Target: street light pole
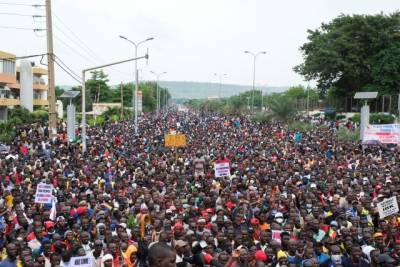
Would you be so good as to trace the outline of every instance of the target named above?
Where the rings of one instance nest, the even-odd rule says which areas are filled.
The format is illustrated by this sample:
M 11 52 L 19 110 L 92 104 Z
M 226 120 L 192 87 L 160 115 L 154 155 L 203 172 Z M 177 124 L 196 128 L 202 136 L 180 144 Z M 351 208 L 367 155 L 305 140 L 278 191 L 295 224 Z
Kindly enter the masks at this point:
M 139 133 L 138 132 L 138 124 L 137 120 L 138 110 L 138 102 L 137 100 L 139 83 L 138 74 L 137 61 L 135 61 L 135 88 L 134 92 L 132 87 L 132 107 L 134 111 L 135 125 L 135 134 Z M 119 37 L 127 41 L 133 45 L 134 47 L 134 57 L 137 58 L 137 54 L 139 45 L 145 42 L 150 41 L 154 39 L 153 37 L 149 38 L 146 39 L 140 42 L 136 43 L 127 38 L 127 37 L 120 35 Z
M 253 56 L 253 85 L 251 98 L 251 111 L 253 114 L 254 110 L 254 95 L 255 89 L 256 67 L 256 58 L 261 54 L 266 54 L 266 52 L 265 51 L 261 51 L 257 53 L 254 53 L 250 51 L 244 51 L 244 53 L 249 54 Z
M 136 61 L 140 59 L 148 59 L 149 57 L 147 53 L 145 56 L 137 58 L 133 58 L 116 62 L 111 63 L 82 70 L 82 99 L 81 97 L 82 104 L 81 102 L 82 110 L 82 122 L 81 120 L 82 126 L 82 131 L 81 135 L 82 143 L 82 152 L 86 152 L 87 148 L 86 139 L 86 91 L 85 84 L 86 80 L 85 79 L 85 74 L 86 72 L 95 70 L 124 63 L 132 61 Z
M 222 74 L 213 73 L 215 74 L 213 75 L 219 78 L 219 87 L 218 98 L 221 99 L 222 81 L 223 77 L 227 76 L 227 74 L 226 73 Z
M 162 75 L 167 73 L 168 72 L 157 73 L 153 71 L 149 71 L 156 76 L 156 90 L 157 106 L 157 115 L 159 115 L 161 107 L 160 93 L 159 84 L 159 77 Z

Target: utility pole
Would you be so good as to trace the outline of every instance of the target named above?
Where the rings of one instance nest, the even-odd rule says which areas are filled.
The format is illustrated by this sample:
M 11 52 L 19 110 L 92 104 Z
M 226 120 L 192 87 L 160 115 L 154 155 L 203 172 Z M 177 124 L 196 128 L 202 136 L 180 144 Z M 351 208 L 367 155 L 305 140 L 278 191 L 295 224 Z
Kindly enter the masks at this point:
M 121 116 L 122 120 L 124 116 L 123 112 L 124 114 L 123 109 L 124 109 L 123 102 L 123 85 L 122 81 L 120 85 L 121 97 Z
M 82 128 L 81 134 L 82 144 L 82 151 L 86 153 L 87 147 L 87 143 L 86 126 L 86 87 L 85 83 L 86 79 L 85 73 L 90 71 L 120 64 L 141 59 L 146 59 L 147 61 L 148 57 L 149 57 L 147 53 L 145 56 L 137 58 L 133 58 L 125 60 L 115 62 L 90 68 L 89 68 L 82 70 L 82 96 L 81 100 L 82 112 L 82 122 L 81 120 Z
M 98 103 L 99 103 L 100 93 L 100 83 L 98 86 L 97 102 Z
M 46 26 L 47 36 L 48 70 L 48 84 L 49 88 L 48 95 L 49 108 L 48 106 L 49 124 L 49 137 L 53 137 L 57 135 L 57 120 L 55 108 L 56 103 L 55 94 L 55 87 L 54 64 L 54 59 L 53 42 L 52 19 L 51 4 L 51 0 L 46 0 Z
M 307 89 L 307 104 L 306 102 L 307 110 L 307 116 L 309 116 L 310 115 L 309 110 L 309 93 L 310 87 L 308 84 Z

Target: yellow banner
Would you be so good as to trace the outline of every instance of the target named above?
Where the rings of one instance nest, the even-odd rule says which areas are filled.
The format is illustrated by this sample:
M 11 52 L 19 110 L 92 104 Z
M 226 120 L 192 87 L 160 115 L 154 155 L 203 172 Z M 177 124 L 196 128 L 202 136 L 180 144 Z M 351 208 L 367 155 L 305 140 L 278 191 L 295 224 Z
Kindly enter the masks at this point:
M 183 134 L 174 134 L 176 135 L 171 134 L 167 134 L 166 136 L 165 134 L 165 146 L 168 147 L 185 147 L 186 145 L 186 136 Z

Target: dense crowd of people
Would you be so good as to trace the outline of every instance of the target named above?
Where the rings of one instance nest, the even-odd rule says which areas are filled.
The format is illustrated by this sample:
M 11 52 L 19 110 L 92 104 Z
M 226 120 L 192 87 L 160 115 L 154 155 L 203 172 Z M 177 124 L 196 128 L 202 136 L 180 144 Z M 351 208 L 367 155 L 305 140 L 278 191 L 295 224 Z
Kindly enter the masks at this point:
M 10 146 L 10 151 L 0 155 L 0 176 L 1 188 L 0 211 L 0 239 L 1 259 L 0 266 L 25 266 L 164 267 L 215 266 L 219 267 L 304 266 L 400 266 L 400 216 L 398 212 L 382 218 L 378 212 L 377 203 L 394 196 L 399 200 L 400 184 L 400 155 L 398 147 L 377 145 L 364 147 L 359 143 L 338 140 L 334 124 L 319 122 L 309 132 L 292 131 L 280 123 L 259 124 L 241 116 L 223 116 L 209 113 L 181 112 L 172 110 L 162 115 L 148 114 L 141 118 L 137 136 L 132 121 L 112 122 L 88 129 L 88 150 L 83 154 L 80 142 L 69 142 L 63 133 L 52 139 L 46 138 L 44 126 L 22 127 L 18 137 Z M 164 146 L 164 135 L 171 132 L 186 134 L 187 146 L 178 148 L 169 148 Z M 52 200 L 48 203 L 34 203 L 38 183 L 52 185 Z M 230 176 L 215 177 L 214 163 L 222 160 L 230 162 Z

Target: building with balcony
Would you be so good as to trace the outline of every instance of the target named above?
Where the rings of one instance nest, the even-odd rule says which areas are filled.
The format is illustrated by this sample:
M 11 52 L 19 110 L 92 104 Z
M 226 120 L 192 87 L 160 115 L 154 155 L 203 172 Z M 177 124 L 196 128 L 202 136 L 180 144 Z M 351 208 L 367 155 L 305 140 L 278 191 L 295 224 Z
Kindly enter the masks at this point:
M 33 62 L 25 60 L 21 60 L 18 67 L 16 67 L 16 56 L 12 54 L 0 51 L 0 120 L 4 120 L 7 119 L 8 109 L 12 108 L 15 106 L 21 106 L 33 112 L 34 107 L 44 106 L 48 106 L 48 86 L 46 82 L 48 73 L 47 69 L 39 67 L 35 67 Z
M 0 120 L 4 120 L 7 119 L 8 107 L 13 107 L 11 106 L 19 105 L 19 98 L 18 100 L 19 93 L 18 89 L 14 90 L 17 86 L 16 71 L 16 55 L 0 51 Z

